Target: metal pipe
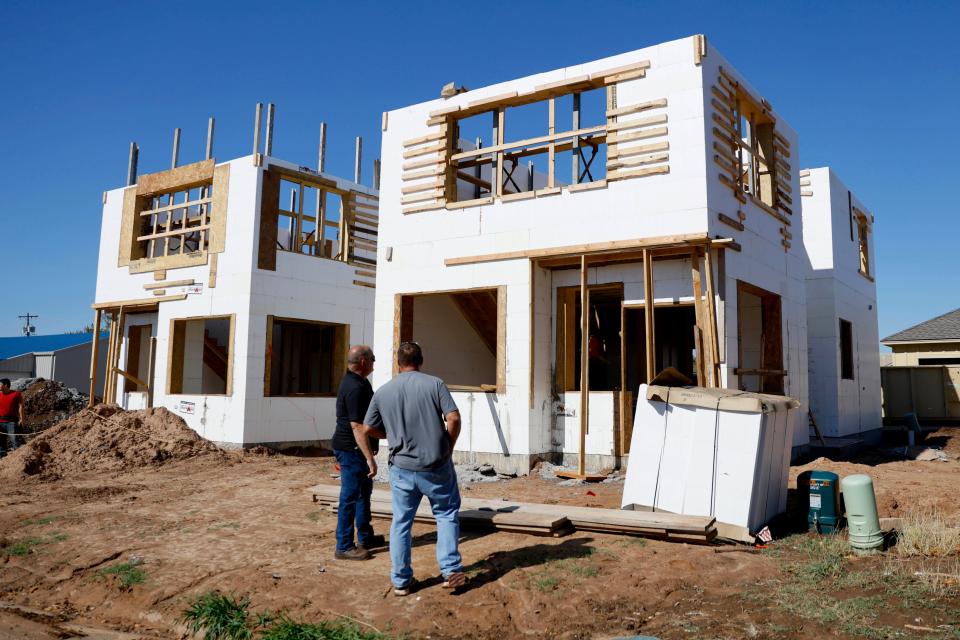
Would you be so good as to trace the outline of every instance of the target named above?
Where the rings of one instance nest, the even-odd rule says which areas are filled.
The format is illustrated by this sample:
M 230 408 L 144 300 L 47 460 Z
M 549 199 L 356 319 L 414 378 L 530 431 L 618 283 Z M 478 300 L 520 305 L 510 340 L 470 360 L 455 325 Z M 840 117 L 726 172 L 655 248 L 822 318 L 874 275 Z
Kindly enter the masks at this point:
M 213 145 L 214 137 L 215 119 L 211 116 L 208 120 L 208 126 L 206 146 L 205 155 L 205 159 L 208 160 L 213 157 Z
M 127 186 L 134 185 L 137 180 L 137 172 L 139 148 L 135 142 L 131 142 L 128 161 Z
M 361 179 L 361 171 L 362 149 L 362 137 L 357 135 L 355 145 L 355 161 L 354 182 L 360 185 Z
M 260 141 L 261 125 L 263 105 L 262 103 L 257 103 L 255 111 L 255 122 L 253 144 L 253 155 L 258 154 L 260 149 Z
M 275 112 L 275 106 L 273 103 L 269 103 L 267 109 L 266 133 L 265 142 L 265 156 L 271 156 L 272 154 L 273 131 Z
M 171 169 L 178 167 L 178 163 L 180 144 L 181 128 L 175 128 L 174 132 L 173 141 L 173 145 L 171 161 Z

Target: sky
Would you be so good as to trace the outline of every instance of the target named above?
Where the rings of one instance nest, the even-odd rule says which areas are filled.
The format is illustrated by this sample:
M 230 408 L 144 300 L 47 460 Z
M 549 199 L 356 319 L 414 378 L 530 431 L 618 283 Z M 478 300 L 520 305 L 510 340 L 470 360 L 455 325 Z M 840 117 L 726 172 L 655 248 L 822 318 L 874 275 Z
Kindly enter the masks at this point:
M 141 174 L 169 168 L 173 128 L 182 127 L 181 164 L 202 159 L 208 116 L 216 117 L 215 157 L 222 160 L 250 154 L 255 103 L 276 103 L 274 156 L 315 167 L 320 121 L 328 122 L 327 171 L 352 178 L 354 136 L 363 136 L 365 182 L 369 183 L 371 160 L 379 154 L 381 112 L 437 97 L 442 84 L 452 81 L 474 88 L 702 33 L 771 103 L 800 136 L 800 167 L 830 166 L 874 213 L 880 337 L 960 306 L 956 256 L 960 225 L 960 201 L 954 193 L 960 180 L 960 57 L 956 52 L 956 25 L 960 23 L 960 2 L 763 2 L 759 3 L 637 2 L 344 2 L 94 2 L 1 1 L 0 8 L 0 147 L 11 153 L 0 175 L 0 261 L 4 293 L 0 309 L 0 335 L 18 335 L 24 312 L 40 316 L 33 322 L 41 334 L 80 329 L 91 322 L 103 191 L 124 185 L 130 141 L 139 143 Z

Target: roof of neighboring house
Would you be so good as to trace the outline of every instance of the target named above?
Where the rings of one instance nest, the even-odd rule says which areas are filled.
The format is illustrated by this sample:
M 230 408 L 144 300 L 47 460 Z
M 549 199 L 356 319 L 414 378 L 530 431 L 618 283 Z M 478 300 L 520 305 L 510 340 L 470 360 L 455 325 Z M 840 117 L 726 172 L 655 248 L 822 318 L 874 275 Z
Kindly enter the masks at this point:
M 30 353 L 55 351 L 91 342 L 92 335 L 88 333 L 69 333 L 65 334 L 0 337 L 0 360 Z M 101 331 L 101 339 L 105 339 L 109 333 Z
M 885 343 L 889 341 L 893 342 L 938 341 L 960 341 L 960 308 L 926 321 L 884 338 L 881 342 Z

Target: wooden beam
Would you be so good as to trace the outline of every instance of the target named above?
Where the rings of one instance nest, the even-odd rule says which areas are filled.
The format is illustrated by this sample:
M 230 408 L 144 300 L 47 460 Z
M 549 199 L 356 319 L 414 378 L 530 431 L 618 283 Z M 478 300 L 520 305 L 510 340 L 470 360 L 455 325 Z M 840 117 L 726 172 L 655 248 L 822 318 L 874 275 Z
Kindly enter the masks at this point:
M 93 342 L 91 350 L 91 357 L 89 381 L 89 388 L 88 407 L 93 407 L 95 404 L 95 395 L 98 369 L 97 364 L 99 354 L 100 328 L 102 314 L 102 310 L 96 308 L 95 313 L 95 318 L 93 326 Z
M 444 261 L 445 266 L 451 266 L 527 258 L 537 259 L 581 255 L 597 255 L 610 252 L 616 252 L 626 249 L 643 249 L 666 248 L 685 245 L 690 246 L 707 244 L 712 240 L 705 234 L 696 233 L 643 238 L 630 240 L 601 242 L 540 249 L 532 249 L 462 257 L 449 258 Z
M 717 313 L 712 260 L 712 249 L 708 246 L 705 252 L 704 263 L 706 274 L 706 283 L 708 300 L 707 307 L 710 325 L 709 327 L 711 339 L 713 372 L 713 386 L 719 388 L 723 386 L 721 380 L 719 339 Z
M 654 303 L 653 268 L 652 255 L 646 248 L 643 252 L 643 259 L 645 326 L 646 370 L 647 375 L 646 380 L 648 385 L 655 376 L 655 365 L 656 361 L 655 346 Z
M 183 300 L 187 298 L 187 294 L 177 294 L 168 296 L 142 299 L 134 299 L 119 301 L 113 301 L 96 303 L 91 306 L 95 309 L 99 309 L 104 310 L 114 308 L 127 307 L 125 308 L 141 306 L 151 307 L 161 302 Z
M 700 260 L 698 249 L 692 249 L 690 253 L 695 315 L 696 320 L 697 356 L 697 386 L 705 387 L 709 386 L 706 376 L 706 362 L 708 358 L 703 347 L 703 330 L 706 323 L 704 322 Z

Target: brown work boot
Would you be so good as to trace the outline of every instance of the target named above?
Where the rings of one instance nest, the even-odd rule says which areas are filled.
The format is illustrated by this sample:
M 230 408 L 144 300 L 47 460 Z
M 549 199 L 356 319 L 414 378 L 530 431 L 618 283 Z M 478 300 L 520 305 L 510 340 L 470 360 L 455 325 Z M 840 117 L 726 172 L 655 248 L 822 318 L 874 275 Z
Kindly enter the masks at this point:
M 455 591 L 465 586 L 466 586 L 468 580 L 466 574 L 462 572 L 453 572 L 444 578 L 442 586 L 445 589 L 450 589 Z
M 370 553 L 361 547 L 355 547 L 346 551 L 335 551 L 335 558 L 341 560 L 366 560 L 370 558 Z

